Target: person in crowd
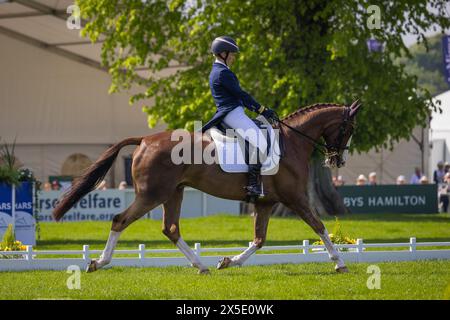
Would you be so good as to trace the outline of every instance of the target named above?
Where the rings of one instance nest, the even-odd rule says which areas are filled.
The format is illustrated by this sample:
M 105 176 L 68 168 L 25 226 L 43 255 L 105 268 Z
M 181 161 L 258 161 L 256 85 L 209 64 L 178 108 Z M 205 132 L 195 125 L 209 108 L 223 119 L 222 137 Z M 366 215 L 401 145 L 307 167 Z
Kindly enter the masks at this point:
M 439 185 L 438 193 L 439 201 L 439 211 L 442 212 L 448 212 L 450 193 L 450 172 L 447 172 L 444 176 L 443 183 Z
M 434 171 L 433 175 L 433 179 L 434 183 L 438 184 L 443 182 L 443 178 L 445 174 L 444 167 L 444 163 L 443 161 L 439 161 L 437 165 L 437 169 Z
M 343 186 L 345 184 L 345 180 L 344 180 L 342 175 L 338 175 L 340 176 L 337 176 L 336 183 L 337 186 Z
M 96 190 L 107 190 L 106 180 L 102 180 L 98 186 L 97 186 Z
M 61 185 L 60 184 L 57 180 L 53 180 L 51 186 L 51 190 L 55 191 L 59 191 L 61 189 Z
M 337 177 L 336 176 L 332 176 L 332 182 L 333 186 L 337 186 Z
M 49 182 L 45 182 L 42 189 L 44 190 L 42 191 L 51 191 L 52 189 L 52 184 Z
M 447 173 L 450 172 L 450 164 L 449 162 L 445 162 L 444 166 L 444 170 L 446 174 Z
M 424 175 L 423 175 L 420 180 L 420 184 L 429 184 L 429 182 L 428 178 Z
M 420 184 L 420 179 L 422 176 L 423 175 L 420 169 L 421 168 L 416 167 L 414 173 L 411 177 L 410 182 L 410 184 Z
M 367 177 L 366 179 L 365 175 L 362 174 L 358 176 L 356 183 L 357 186 L 362 186 L 367 185 Z
M 377 185 L 377 176 L 376 172 L 371 172 L 368 177 L 369 177 L 368 181 L 369 180 L 368 184 L 371 185 Z
M 397 177 L 396 182 L 397 185 L 405 185 L 406 183 L 406 179 L 404 175 L 401 175 Z
M 121 190 L 125 190 L 127 188 L 127 184 L 126 181 L 121 181 L 119 184 L 118 189 Z

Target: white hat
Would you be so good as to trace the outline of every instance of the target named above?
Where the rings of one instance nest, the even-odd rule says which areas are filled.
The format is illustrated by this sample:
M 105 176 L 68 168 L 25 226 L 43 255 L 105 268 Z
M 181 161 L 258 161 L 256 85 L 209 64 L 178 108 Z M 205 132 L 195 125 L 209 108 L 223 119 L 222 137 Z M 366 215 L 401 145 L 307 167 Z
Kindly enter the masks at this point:
M 362 174 L 358 176 L 357 180 L 367 180 L 367 178 Z

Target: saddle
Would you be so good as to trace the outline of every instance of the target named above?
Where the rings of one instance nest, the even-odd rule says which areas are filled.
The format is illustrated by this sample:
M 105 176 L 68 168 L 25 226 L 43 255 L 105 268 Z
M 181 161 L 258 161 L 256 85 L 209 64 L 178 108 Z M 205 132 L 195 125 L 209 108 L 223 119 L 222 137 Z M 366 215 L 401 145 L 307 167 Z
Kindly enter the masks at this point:
M 238 135 L 228 136 L 226 130 L 231 129 L 224 124 L 222 122 L 218 127 L 213 127 L 208 131 L 215 145 L 219 164 L 222 170 L 229 173 L 244 173 L 248 172 L 249 154 L 249 141 L 243 141 Z M 267 156 L 262 160 L 261 175 L 272 175 L 276 174 L 278 170 L 278 166 L 281 155 L 279 136 L 279 132 L 273 128 L 269 122 L 261 115 L 252 121 L 266 134 L 267 146 Z

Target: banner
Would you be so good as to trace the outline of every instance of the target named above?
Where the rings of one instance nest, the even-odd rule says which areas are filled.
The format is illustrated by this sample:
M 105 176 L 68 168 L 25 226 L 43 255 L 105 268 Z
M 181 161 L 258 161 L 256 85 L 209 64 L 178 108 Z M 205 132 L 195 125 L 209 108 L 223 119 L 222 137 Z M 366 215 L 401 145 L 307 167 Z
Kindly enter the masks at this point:
M 345 186 L 337 187 L 337 190 L 343 199 L 344 203 L 351 213 L 438 213 L 438 204 L 437 185 L 433 184 L 425 185 L 388 185 L 366 186 Z
M 444 35 L 442 39 L 443 56 L 444 70 L 445 79 L 448 84 L 450 84 L 450 35 Z
M 93 191 L 86 195 L 65 214 L 62 221 L 83 221 L 87 220 L 98 221 L 111 221 L 115 215 L 125 210 L 126 206 L 125 199 L 125 191 L 114 189 L 104 190 Z M 40 210 L 37 216 L 40 222 L 53 221 L 52 214 L 53 209 L 55 208 L 63 192 L 61 191 L 40 191 L 38 197 Z
M 3 237 L 3 235 L 8 227 L 9 224 L 12 224 L 12 190 L 11 186 L 4 183 L 0 183 L 0 241 Z
M 21 182 L 19 186 L 15 187 L 15 198 L 13 196 L 14 187 L 6 184 L 0 184 L 0 236 L 2 237 L 9 224 L 13 224 L 14 228 L 15 238 L 26 245 L 36 245 L 35 234 L 35 220 L 33 216 L 33 184 L 30 182 Z M 13 203 L 15 199 L 15 210 L 13 212 Z

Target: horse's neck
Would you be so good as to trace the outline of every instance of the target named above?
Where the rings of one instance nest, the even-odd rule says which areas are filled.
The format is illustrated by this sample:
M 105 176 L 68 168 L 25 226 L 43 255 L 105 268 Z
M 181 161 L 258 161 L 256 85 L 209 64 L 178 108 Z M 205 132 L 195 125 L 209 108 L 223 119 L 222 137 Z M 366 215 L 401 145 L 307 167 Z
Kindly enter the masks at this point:
M 285 119 L 284 122 L 316 141 L 323 135 L 325 129 L 339 118 L 339 116 L 342 112 L 342 107 L 336 106 L 332 106 L 328 107 L 324 106 L 325 107 L 319 107 L 313 110 L 307 110 L 304 112 L 299 112 Z M 297 133 L 290 129 L 286 128 L 285 134 L 296 145 L 306 151 L 312 152 L 313 144 L 307 138 L 303 138 Z

